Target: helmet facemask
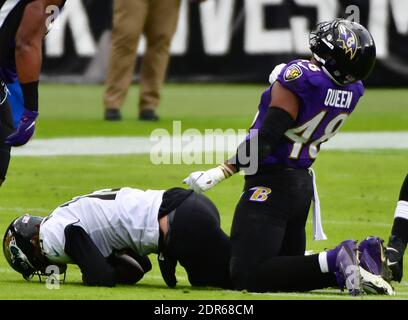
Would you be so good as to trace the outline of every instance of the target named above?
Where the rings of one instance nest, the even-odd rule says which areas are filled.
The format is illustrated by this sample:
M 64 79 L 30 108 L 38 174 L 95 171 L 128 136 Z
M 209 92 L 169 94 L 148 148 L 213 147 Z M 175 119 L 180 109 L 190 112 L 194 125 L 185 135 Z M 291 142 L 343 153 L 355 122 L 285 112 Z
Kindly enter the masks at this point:
M 7 261 L 12 268 L 21 274 L 25 280 L 30 281 L 36 274 L 39 278 L 40 282 L 42 282 L 42 277 L 48 277 L 52 276 L 56 269 L 55 266 L 52 268 L 48 268 L 51 264 L 45 256 L 41 252 L 38 242 L 38 235 L 40 223 L 43 218 L 26 215 L 12 222 L 5 234 L 3 241 L 3 252 Z M 66 265 L 58 265 L 59 274 L 64 274 L 63 283 L 65 280 Z M 34 222 L 23 230 L 22 224 L 27 223 L 30 219 Z

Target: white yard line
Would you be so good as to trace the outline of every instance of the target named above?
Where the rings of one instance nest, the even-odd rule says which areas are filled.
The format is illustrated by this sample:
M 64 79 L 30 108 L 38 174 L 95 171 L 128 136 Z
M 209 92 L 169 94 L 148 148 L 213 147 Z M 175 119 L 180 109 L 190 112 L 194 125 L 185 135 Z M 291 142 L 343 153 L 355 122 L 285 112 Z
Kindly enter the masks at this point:
M 15 272 L 10 266 L 10 268 L 4 267 L 0 267 L 0 273 L 11 273 L 16 274 L 16 270 Z
M 25 146 L 18 148 L 13 148 L 12 153 L 13 156 L 60 156 L 69 155 L 73 156 L 88 155 L 119 155 L 142 154 L 149 154 L 152 148 L 158 146 L 158 140 L 153 140 L 148 137 L 79 137 L 72 138 L 35 139 Z M 384 149 L 408 149 L 408 132 L 371 132 L 369 133 L 341 133 L 322 146 L 322 149 L 335 150 L 361 150 Z M 160 145 L 164 153 L 169 152 L 181 153 L 180 151 L 197 153 L 206 152 L 233 152 L 244 136 L 226 135 L 218 135 L 216 136 L 197 136 L 167 137 L 167 139 L 173 143 L 167 143 L 164 139 L 160 140 Z M 185 148 L 188 144 L 188 150 Z
M 392 223 L 371 222 L 363 221 L 352 221 L 348 220 L 344 221 L 338 220 L 323 220 L 323 223 L 326 224 L 345 225 L 365 225 L 369 224 L 370 226 L 383 227 L 390 228 Z
M 49 209 L 41 208 L 32 208 L 14 207 L 1 207 L 0 205 L 0 213 L 1 211 L 5 212 L 20 213 L 21 213 L 40 212 L 45 214 L 46 213 L 50 211 Z
M 358 133 L 339 133 L 325 144 L 322 145 L 322 149 L 348 150 L 363 149 L 408 149 L 408 132 L 360 132 Z
M 338 290 L 338 294 L 332 293 L 334 294 L 323 294 L 314 292 L 306 293 L 299 293 L 295 292 L 291 293 L 280 292 L 274 293 L 247 293 L 253 295 L 259 295 L 265 297 L 265 296 L 278 297 L 294 298 L 298 299 L 303 298 L 326 299 L 344 299 L 349 300 L 347 299 L 368 300 L 386 299 L 395 300 L 407 300 L 404 298 L 408 293 L 404 293 L 397 292 L 395 296 L 379 295 L 364 295 L 357 297 L 352 297 L 346 293 L 342 293 Z

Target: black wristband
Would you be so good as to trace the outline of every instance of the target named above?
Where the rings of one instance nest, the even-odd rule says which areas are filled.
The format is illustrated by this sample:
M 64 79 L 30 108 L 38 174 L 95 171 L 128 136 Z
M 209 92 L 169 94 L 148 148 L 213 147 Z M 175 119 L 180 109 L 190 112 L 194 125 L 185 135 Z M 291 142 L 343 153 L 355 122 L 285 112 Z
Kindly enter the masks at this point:
M 24 104 L 25 108 L 34 111 L 38 112 L 39 99 L 38 98 L 38 89 L 39 81 L 34 81 L 36 82 L 33 82 L 21 84 L 21 87 L 24 99 Z

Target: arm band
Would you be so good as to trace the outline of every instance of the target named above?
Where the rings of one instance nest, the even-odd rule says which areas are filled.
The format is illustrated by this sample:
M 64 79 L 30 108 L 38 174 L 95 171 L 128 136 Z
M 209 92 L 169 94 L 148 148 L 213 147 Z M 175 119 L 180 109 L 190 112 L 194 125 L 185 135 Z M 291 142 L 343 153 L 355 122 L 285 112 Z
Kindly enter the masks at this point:
M 21 87 L 24 99 L 24 104 L 25 108 L 34 111 L 38 112 L 39 99 L 38 96 L 38 89 L 39 81 L 35 81 L 37 82 L 33 82 L 21 84 Z
M 237 154 L 230 160 L 232 164 L 236 166 L 238 170 L 250 166 L 250 163 L 243 164 L 240 160 L 238 154 L 245 154 L 247 158 L 252 159 L 251 152 L 257 152 L 257 156 L 258 162 L 260 162 L 273 152 L 274 152 L 279 143 L 287 130 L 291 129 L 294 126 L 295 122 L 289 113 L 281 108 L 277 107 L 269 107 L 262 124 L 258 132 L 258 143 L 257 150 L 254 151 L 250 150 L 251 142 L 250 142 L 252 138 L 245 141 L 238 147 Z

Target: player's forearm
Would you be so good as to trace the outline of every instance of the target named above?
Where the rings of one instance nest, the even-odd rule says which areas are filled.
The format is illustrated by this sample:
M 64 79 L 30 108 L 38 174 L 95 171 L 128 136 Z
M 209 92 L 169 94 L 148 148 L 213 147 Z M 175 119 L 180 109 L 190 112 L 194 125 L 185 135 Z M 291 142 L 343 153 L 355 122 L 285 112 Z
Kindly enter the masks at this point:
M 38 97 L 38 91 L 39 77 L 41 68 L 42 60 L 42 51 L 41 46 L 34 44 L 25 43 L 17 45 L 16 50 L 16 61 L 17 73 L 19 81 L 21 85 L 22 90 L 24 99 L 24 107 L 32 111 L 38 111 L 39 100 Z
M 233 175 L 238 172 L 237 166 L 231 163 L 230 159 L 228 160 L 227 160 L 222 164 L 220 166 L 222 170 L 223 171 L 226 178 L 227 178 Z
M 15 38 L 16 47 L 15 52 L 16 68 L 19 81 L 22 86 L 25 106 L 28 110 L 37 111 L 38 109 L 38 84 L 42 62 L 42 41 L 46 31 L 46 27 L 45 23 L 46 19 L 45 4 L 44 0 L 35 0 L 26 6 L 22 19 Z
M 42 42 L 36 43 L 34 41 L 30 40 L 27 41 L 22 39 L 23 40 L 16 41 L 16 46 L 15 55 L 16 65 L 19 82 L 23 84 L 26 83 L 35 82 L 39 81 L 40 74 L 42 62 Z

